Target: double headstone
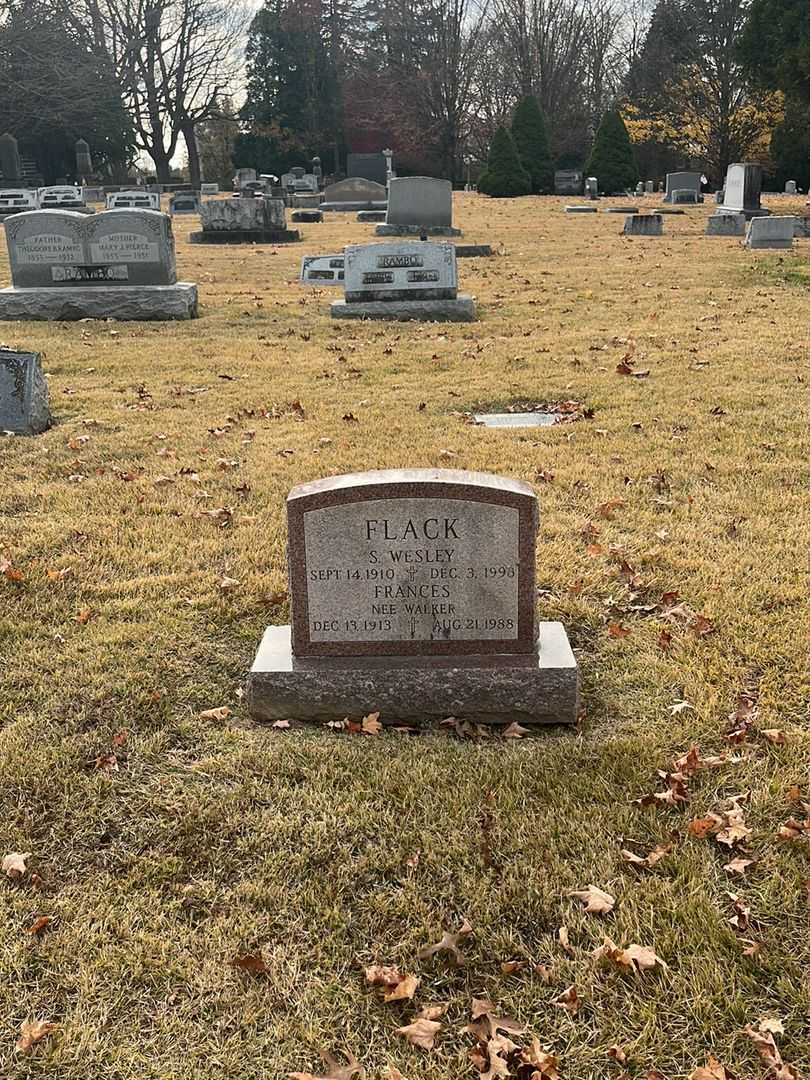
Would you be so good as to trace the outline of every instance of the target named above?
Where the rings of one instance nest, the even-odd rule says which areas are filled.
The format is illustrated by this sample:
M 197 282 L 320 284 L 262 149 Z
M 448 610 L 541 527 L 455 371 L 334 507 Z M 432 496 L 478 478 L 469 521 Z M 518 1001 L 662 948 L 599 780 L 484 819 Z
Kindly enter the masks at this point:
M 362 178 L 351 177 L 345 180 L 329 185 L 324 189 L 323 198 L 320 209 L 324 211 L 351 212 L 362 210 L 387 209 L 387 188 L 382 184 Z
M 16 189 L 4 190 L 0 189 L 0 218 L 38 208 L 38 195 L 35 189 Z
M 0 347 L 0 432 L 10 432 L 14 434 L 31 435 L 38 434 L 47 429 L 50 424 L 48 385 L 42 372 L 40 354 L 20 352 Z
M 335 300 L 331 306 L 332 318 L 345 318 L 434 321 L 473 321 L 476 317 L 475 304 L 471 296 L 458 294 L 458 280 L 455 250 L 451 243 L 404 241 L 397 243 L 350 245 L 345 248 L 345 300 Z
M 735 163 L 728 166 L 724 188 L 724 198 L 719 212 L 727 211 L 744 214 L 747 221 L 755 217 L 766 216 L 771 212 L 760 205 L 762 182 L 762 167 L 751 163 Z
M 663 202 L 668 203 L 674 202 L 673 193 L 677 191 L 691 190 L 695 192 L 695 202 L 703 202 L 701 191 L 701 173 L 691 171 L 681 171 L 683 172 L 667 173 L 666 178 L 666 192 Z
M 298 230 L 288 230 L 286 226 L 286 210 L 284 200 L 260 195 L 256 197 L 245 197 L 211 200 L 202 202 L 199 209 L 202 231 L 190 234 L 189 242 L 201 244 L 286 243 L 300 240 Z
M 460 236 L 462 231 L 452 226 L 452 183 L 448 180 L 425 177 L 392 178 L 388 188 L 388 202 L 385 223 L 375 229 L 376 234 L 382 236 L 428 235 L 433 236 Z
M 578 712 L 578 669 L 562 624 L 535 621 L 535 549 L 538 514 L 536 497 L 526 483 L 497 476 L 450 470 L 418 469 L 363 473 L 329 478 L 296 487 L 287 498 L 288 545 L 291 625 L 268 627 L 248 678 L 247 697 L 252 714 L 261 719 L 332 720 L 378 712 L 383 723 L 430 723 L 451 716 L 492 723 L 574 723 Z
M 160 210 L 160 193 L 139 189 L 108 193 L 106 197 L 106 209 L 143 209 Z
M 176 280 L 174 241 L 169 217 L 157 211 L 125 209 L 108 211 L 89 217 L 69 211 L 33 211 L 13 216 L 4 222 L 12 275 L 13 287 L 0 290 L 0 319 L 57 320 L 91 318 L 154 320 L 187 319 L 197 315 L 197 285 Z

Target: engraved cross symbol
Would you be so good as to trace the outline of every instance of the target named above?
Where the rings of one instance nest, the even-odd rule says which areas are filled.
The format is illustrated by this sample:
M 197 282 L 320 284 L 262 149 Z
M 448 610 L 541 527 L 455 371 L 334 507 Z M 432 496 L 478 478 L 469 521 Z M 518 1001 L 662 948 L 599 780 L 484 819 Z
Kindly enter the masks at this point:
M 411 617 L 410 622 L 410 628 L 411 638 L 415 638 L 416 630 L 416 619 L 413 617 Z
M 417 570 L 412 567 L 407 570 L 407 574 L 411 582 L 413 581 L 417 574 Z

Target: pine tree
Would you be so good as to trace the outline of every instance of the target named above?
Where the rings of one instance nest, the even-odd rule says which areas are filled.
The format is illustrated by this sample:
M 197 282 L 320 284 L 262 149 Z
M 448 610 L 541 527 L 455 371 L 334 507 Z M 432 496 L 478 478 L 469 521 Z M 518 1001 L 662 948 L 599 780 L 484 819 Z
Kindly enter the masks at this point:
M 635 186 L 639 180 L 639 175 L 632 144 L 623 120 L 617 109 L 605 113 L 596 134 L 590 157 L 586 167 L 586 175 L 598 178 L 600 190 L 606 193 L 622 192 Z
M 530 194 L 532 189 L 531 178 L 522 164 L 514 138 L 507 128 L 501 126 L 495 133 L 490 148 L 487 168 L 478 180 L 478 191 L 493 197 L 514 197 Z
M 533 194 L 552 194 L 554 189 L 554 166 L 550 151 L 545 121 L 537 100 L 532 94 L 520 99 L 514 113 L 511 130 L 522 163 L 531 180 L 531 189 Z

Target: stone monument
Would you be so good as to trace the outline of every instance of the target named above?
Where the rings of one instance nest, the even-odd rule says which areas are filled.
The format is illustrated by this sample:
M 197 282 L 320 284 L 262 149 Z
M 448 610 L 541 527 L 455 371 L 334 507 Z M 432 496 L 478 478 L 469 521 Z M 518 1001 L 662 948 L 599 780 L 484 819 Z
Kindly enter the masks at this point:
M 18 189 L 4 190 L 0 189 L 0 218 L 4 218 L 13 214 L 17 214 L 25 211 L 38 209 L 38 196 L 36 190 L 30 189 Z
M 352 212 L 363 210 L 387 209 L 387 190 L 384 185 L 365 179 L 353 177 L 327 186 L 323 193 L 323 200 L 320 204 L 321 211 Z
M 200 210 L 200 196 L 194 192 L 176 192 L 171 195 L 169 202 L 169 212 L 171 216 L 178 214 L 198 214 Z
M 538 515 L 535 493 L 521 481 L 482 473 L 435 469 L 376 471 L 332 477 L 295 487 L 287 499 L 289 577 L 292 625 L 268 627 L 247 680 L 247 698 L 252 715 L 262 719 L 335 720 L 379 711 L 382 723 L 430 723 L 451 716 L 489 723 L 575 723 L 578 714 L 579 672 L 562 623 L 535 621 L 535 551 Z
M 345 299 L 331 302 L 332 318 L 345 318 L 438 321 L 474 321 L 476 317 L 475 303 L 469 295 L 459 295 L 455 249 L 451 243 L 403 241 L 392 243 L 347 246 L 344 251 L 345 267 Z
M 460 236 L 462 230 L 452 227 L 452 183 L 448 180 L 425 177 L 392 178 L 388 188 L 388 202 L 385 223 L 377 226 L 375 233 L 381 236 Z
M 233 244 L 256 243 L 280 244 L 298 241 L 300 237 L 298 230 L 288 230 L 286 226 L 286 210 L 284 200 L 260 195 L 251 197 L 242 197 L 202 201 L 199 209 L 202 231 L 189 234 L 190 243 L 203 244 Z
M 347 177 L 368 180 L 385 187 L 388 177 L 388 164 L 384 152 L 379 153 L 351 153 L 347 154 L 346 171 Z
M 745 235 L 746 227 L 746 219 L 742 213 L 732 213 L 714 213 L 707 218 L 705 231 L 707 236 L 728 236 L 739 237 Z
M 176 280 L 174 243 L 169 216 L 152 210 L 109 210 L 89 218 L 71 211 L 33 211 L 16 215 L 4 221 L 13 285 L 0 291 L 0 319 L 71 320 L 90 318 L 133 320 L 171 320 L 197 317 L 197 285 Z
M 599 198 L 598 187 L 598 177 L 590 176 L 585 179 L 585 192 L 591 200 L 596 200 Z
M 301 284 L 319 287 L 328 286 L 344 286 L 345 258 L 342 253 L 333 255 L 311 256 L 303 256 L 301 264 L 299 278 Z
M 673 202 L 673 191 L 678 191 L 691 190 L 695 192 L 695 202 L 703 202 L 701 191 L 701 173 L 691 171 L 683 171 L 666 174 L 666 192 L 663 201 L 669 203 Z
M 3 178 L 3 183 L 5 187 L 11 188 L 22 185 L 23 174 L 21 157 L 19 153 L 17 139 L 10 133 L 6 132 L 0 138 L 0 173 Z
M 93 165 L 89 145 L 86 140 L 81 138 L 76 141 L 74 149 L 76 160 L 76 171 L 79 178 L 86 178 L 92 175 L 93 171 Z
M 744 245 L 752 249 L 788 249 L 793 247 L 795 224 L 796 219 L 792 216 L 772 216 L 770 217 L 756 217 L 751 219 L 746 226 Z
M 766 216 L 771 212 L 761 206 L 762 168 L 758 164 L 744 163 L 735 163 L 728 166 L 724 188 L 723 201 L 717 212 L 727 211 L 744 214 L 747 221 L 755 217 Z
M 40 354 L 20 352 L 0 347 L 0 432 L 10 432 L 14 434 L 33 435 L 41 433 L 50 426 L 49 396 L 47 382 L 42 372 Z
M 797 181 L 793 180 L 787 180 L 785 184 L 784 193 L 790 195 L 796 195 L 798 192 Z
M 661 236 L 663 232 L 663 218 L 661 214 L 655 213 L 648 214 L 632 213 L 625 218 L 623 233 L 629 236 Z
M 105 206 L 107 210 L 116 209 L 143 209 L 160 210 L 160 193 L 148 191 L 144 189 L 130 189 L 106 194 Z
M 38 188 L 39 207 L 44 210 L 51 209 L 60 209 L 71 210 L 86 213 L 95 213 L 92 209 L 87 207 L 84 197 L 83 188 L 71 185 L 56 185 Z
M 581 171 L 573 170 L 557 170 L 554 174 L 554 193 L 557 195 L 581 195 L 583 192 L 583 175 Z

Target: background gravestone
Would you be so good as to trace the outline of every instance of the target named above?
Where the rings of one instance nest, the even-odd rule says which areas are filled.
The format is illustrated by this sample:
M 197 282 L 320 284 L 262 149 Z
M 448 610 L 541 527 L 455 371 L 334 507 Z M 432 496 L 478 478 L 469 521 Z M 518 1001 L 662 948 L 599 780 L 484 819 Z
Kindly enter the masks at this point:
M 130 208 L 160 210 L 160 193 L 145 190 L 126 190 L 106 194 L 106 210 Z
M 247 682 L 251 713 L 262 718 L 330 719 L 379 709 L 383 722 L 435 720 L 449 715 L 477 717 L 492 722 L 575 722 L 578 698 L 578 671 L 563 628 L 560 623 L 535 623 L 535 582 L 536 498 L 528 485 L 507 478 L 452 470 L 416 470 L 372 472 L 328 478 L 293 489 L 287 500 L 289 568 L 292 626 L 267 629 Z
M 0 431 L 10 431 L 16 434 L 32 435 L 41 433 L 49 427 L 51 420 L 49 409 L 49 395 L 47 382 L 42 371 L 40 354 L 14 351 L 0 348 Z
M 323 193 L 323 200 L 320 204 L 320 210 L 342 211 L 346 212 L 362 210 L 385 209 L 387 205 L 387 188 L 382 184 L 359 178 L 350 178 L 327 186 Z
M 706 236 L 745 236 L 746 220 L 742 213 L 728 213 L 714 213 L 707 218 L 706 227 Z
M 279 198 L 271 198 L 260 195 L 256 197 L 243 197 L 202 201 L 199 212 L 203 231 L 190 234 L 189 241 L 197 244 L 213 243 L 285 243 L 300 240 L 299 231 L 286 229 L 286 210 L 284 200 Z
M 723 193 L 721 209 L 744 214 L 747 220 L 756 217 L 769 215 L 771 211 L 761 206 L 762 168 L 758 165 L 751 163 L 735 163 L 728 166 Z
M 442 235 L 446 236 L 461 235 L 461 230 L 452 228 L 452 183 L 448 180 L 423 177 L 392 178 L 388 190 L 388 202 L 385 224 L 378 226 L 375 231 L 377 235 Z
M 75 144 L 76 169 L 78 177 L 89 177 L 93 172 L 93 167 L 89 144 L 83 139 L 78 139 Z
M 22 163 L 16 138 L 11 133 L 4 133 L 0 138 L 0 171 L 4 179 L 4 186 L 15 186 L 15 182 L 22 180 Z
M 348 178 L 356 178 L 368 180 L 384 186 L 387 182 L 387 160 L 383 153 L 360 154 L 350 153 L 347 157 L 347 166 L 346 170 Z
M 647 214 L 634 213 L 626 217 L 623 231 L 624 235 L 633 236 L 659 236 L 663 234 L 663 220 L 662 215 L 657 213 Z
M 673 192 L 677 190 L 693 190 L 696 194 L 695 202 L 703 202 L 701 191 L 701 173 L 692 171 L 681 171 L 683 172 L 667 173 L 666 178 L 666 192 L 663 201 L 667 203 L 673 202 Z
M 789 216 L 772 216 L 770 217 L 754 217 L 747 224 L 744 245 L 752 249 L 788 249 L 793 247 L 796 218 Z

